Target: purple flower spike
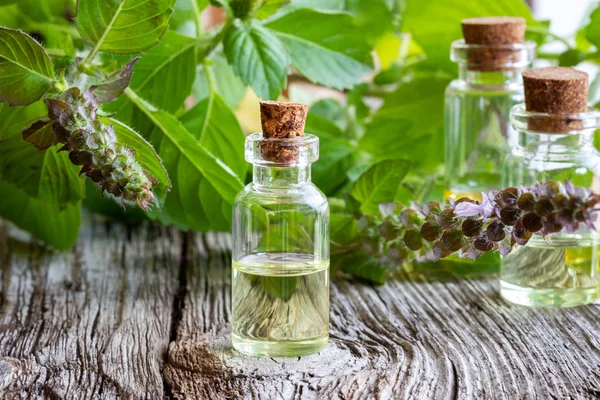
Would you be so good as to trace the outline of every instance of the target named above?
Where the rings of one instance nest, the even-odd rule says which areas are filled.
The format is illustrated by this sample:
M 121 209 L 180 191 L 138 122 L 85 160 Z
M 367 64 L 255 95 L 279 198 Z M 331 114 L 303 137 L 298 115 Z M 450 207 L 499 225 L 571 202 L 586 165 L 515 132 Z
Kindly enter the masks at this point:
M 594 230 L 600 211 L 600 194 L 595 194 L 584 188 L 575 186 L 569 182 L 562 184 L 552 181 L 525 187 L 511 188 L 483 193 L 481 202 L 463 198 L 443 204 L 433 201 L 423 205 L 413 204 L 409 207 L 403 207 L 399 202 L 380 205 L 381 217 L 363 217 L 359 225 L 365 239 L 377 244 L 368 252 L 385 261 L 389 247 L 402 248 L 402 255 L 418 261 L 435 261 L 455 253 L 463 258 L 475 259 L 488 251 L 496 251 L 503 255 L 509 254 L 515 245 L 526 245 L 533 235 L 551 235 L 561 232 L 573 232 Z M 381 235 L 382 231 L 393 232 L 393 235 Z

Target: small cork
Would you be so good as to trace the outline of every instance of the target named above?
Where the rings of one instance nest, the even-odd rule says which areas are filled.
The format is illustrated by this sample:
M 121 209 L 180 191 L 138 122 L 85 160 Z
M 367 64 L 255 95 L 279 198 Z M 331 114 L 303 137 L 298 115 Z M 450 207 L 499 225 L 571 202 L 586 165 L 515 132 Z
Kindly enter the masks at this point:
M 289 139 L 304 137 L 304 130 L 308 108 L 306 104 L 269 101 L 260 101 L 261 121 L 264 139 Z M 298 153 L 298 147 L 293 145 L 287 144 L 263 142 L 261 146 L 262 155 L 265 160 L 271 161 L 283 164 L 291 163 L 297 159 Z
M 518 50 L 495 47 L 504 45 L 521 44 L 524 40 L 526 22 L 524 18 L 516 17 L 481 17 L 477 18 L 469 18 L 461 21 L 463 35 L 465 43 L 490 47 L 485 47 L 470 49 L 468 56 L 468 69 L 479 71 L 505 71 L 510 69 L 506 65 L 517 61 L 519 56 Z
M 552 114 L 574 114 L 587 112 L 588 90 L 588 74 L 572 68 L 562 67 L 546 67 L 525 70 L 522 74 L 524 87 L 526 111 Z M 542 132 L 559 133 L 582 129 L 582 122 L 561 117 L 555 119 L 551 118 L 529 118 L 529 129 Z

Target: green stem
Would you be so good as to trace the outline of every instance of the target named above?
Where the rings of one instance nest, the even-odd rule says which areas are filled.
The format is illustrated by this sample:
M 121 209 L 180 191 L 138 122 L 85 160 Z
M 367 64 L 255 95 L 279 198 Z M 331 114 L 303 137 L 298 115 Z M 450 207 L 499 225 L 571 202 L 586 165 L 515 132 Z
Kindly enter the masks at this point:
M 219 32 L 214 35 L 204 49 L 200 49 L 198 56 L 198 60 L 202 61 L 208 57 L 217 47 L 222 41 L 228 28 L 231 26 L 232 22 L 230 19 L 227 19 L 219 31 Z
M 91 62 L 99 50 L 101 44 L 99 41 L 94 47 L 88 54 L 85 59 L 84 59 L 80 65 L 80 66 L 84 71 L 86 68 Z
M 203 63 L 204 68 L 205 68 L 209 90 L 209 95 L 212 96 L 216 91 L 216 82 L 214 74 L 212 70 L 212 65 L 206 60 L 204 60 Z
M 93 59 L 99 50 L 103 43 L 113 26 L 118 16 L 124 7 L 125 1 L 123 1 L 119 6 L 110 22 L 108 24 L 101 36 L 97 41 L 95 45 L 91 51 L 86 57 L 80 65 L 80 66 L 84 71 L 88 65 Z
M 214 100 L 216 90 L 216 86 L 215 79 L 212 69 L 212 67 L 208 61 L 204 59 L 202 64 L 206 73 L 207 80 L 209 92 L 208 97 L 208 102 L 207 106 L 206 117 L 204 120 L 203 125 L 200 131 L 199 138 L 202 139 L 208 127 L 209 121 L 211 120 L 211 116 Z
M 196 28 L 196 34 L 198 38 L 200 38 L 203 32 L 202 19 L 201 14 L 202 14 L 200 9 L 198 6 L 197 0 L 190 0 L 191 2 L 194 14 L 194 20 Z

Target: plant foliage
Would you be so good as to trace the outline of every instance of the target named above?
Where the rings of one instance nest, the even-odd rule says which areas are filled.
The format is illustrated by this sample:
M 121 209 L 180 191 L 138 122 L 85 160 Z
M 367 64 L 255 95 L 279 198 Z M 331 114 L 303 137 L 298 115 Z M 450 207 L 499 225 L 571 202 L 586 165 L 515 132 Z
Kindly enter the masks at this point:
M 56 249 L 69 249 L 77 238 L 82 207 L 126 220 L 152 219 L 198 231 L 230 229 L 232 201 L 248 179 L 248 166 L 243 159 L 244 121 L 236 118 L 235 110 L 250 90 L 263 99 L 279 99 L 283 94 L 299 101 L 307 95 L 286 90 L 289 83 L 301 80 L 343 92 L 346 102 L 329 99 L 312 102 L 306 128 L 320 137 L 321 159 L 314 165 L 313 180 L 330 197 L 332 206 L 332 254 L 347 254 L 361 234 L 359 215 L 378 218 L 380 203 L 426 201 L 439 197 L 440 185 L 444 89 L 457 73 L 448 56 L 450 42 L 460 37 L 460 18 L 490 15 L 516 15 L 526 17 L 531 37 L 541 43 L 558 40 L 567 46 L 564 52 L 547 57 L 566 65 L 598 60 L 600 14 L 595 10 L 572 42 L 552 35 L 544 22 L 535 22 L 523 0 L 404 0 L 44 0 L 0 1 L 0 103 L 0 191 L 0 214 Z M 373 268 L 372 260 L 355 252 L 353 258 L 334 257 L 333 263 L 343 264 L 346 271 L 381 283 L 389 268 Z M 206 31 L 200 14 L 209 8 L 225 14 L 223 23 Z M 596 81 L 592 86 L 591 98 L 600 86 Z M 127 211 L 119 211 L 115 204 L 127 205 Z

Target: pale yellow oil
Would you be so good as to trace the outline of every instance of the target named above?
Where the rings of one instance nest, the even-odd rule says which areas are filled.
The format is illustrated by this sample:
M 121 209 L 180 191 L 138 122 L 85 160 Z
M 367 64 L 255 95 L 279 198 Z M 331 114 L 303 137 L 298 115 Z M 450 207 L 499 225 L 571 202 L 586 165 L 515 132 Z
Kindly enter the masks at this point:
M 592 303 L 600 297 L 600 239 L 597 234 L 587 233 L 585 234 L 565 234 L 551 235 L 545 238 L 535 235 L 525 247 L 517 248 L 502 260 L 500 285 L 502 297 L 513 303 L 535 307 L 569 307 Z
M 235 349 L 248 355 L 278 357 L 295 357 L 317 352 L 327 345 L 328 339 L 329 309 L 329 260 L 316 260 L 312 254 L 290 253 L 263 253 L 248 255 L 233 263 L 232 288 L 232 342 Z
M 452 190 L 448 189 L 444 189 L 444 199 L 447 200 L 451 198 L 455 200 L 465 197 L 475 200 L 481 201 L 482 199 L 481 191 L 467 190 L 456 189 Z M 483 192 L 487 190 L 482 189 Z

